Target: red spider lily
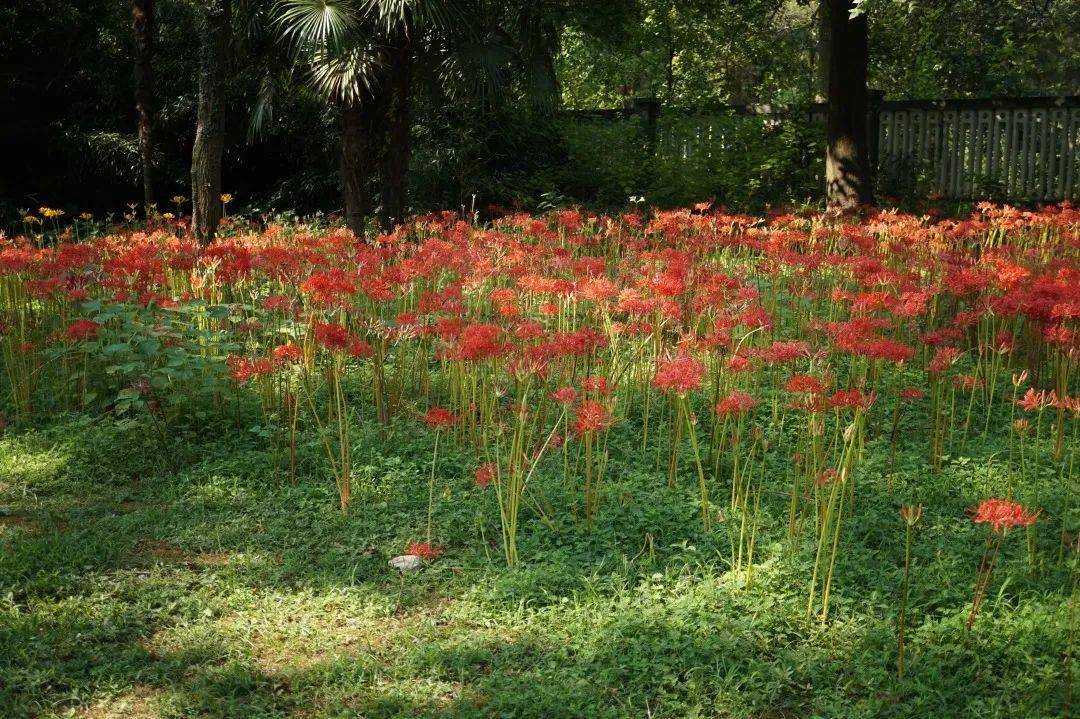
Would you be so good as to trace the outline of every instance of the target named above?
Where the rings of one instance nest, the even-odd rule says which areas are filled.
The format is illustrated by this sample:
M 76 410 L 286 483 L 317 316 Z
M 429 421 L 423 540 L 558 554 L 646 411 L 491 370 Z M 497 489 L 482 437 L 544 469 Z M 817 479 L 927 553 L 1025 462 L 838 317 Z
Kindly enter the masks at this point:
M 830 407 L 836 408 L 857 409 L 868 410 L 876 400 L 877 396 L 876 393 L 865 394 L 858 389 L 850 389 L 848 390 L 840 390 L 833 394 L 829 401 Z
M 1080 419 L 1080 395 L 1072 397 L 1064 396 L 1058 398 L 1056 406 L 1059 409 L 1065 412 L 1069 412 L 1079 419 Z
M 916 387 L 906 387 L 900 391 L 900 395 L 903 400 L 910 401 L 921 399 L 925 396 L 925 392 L 921 389 Z
M 1043 334 L 1044 338 L 1048 344 L 1062 349 L 1068 351 L 1080 346 L 1080 337 L 1075 330 L 1063 324 L 1048 327 Z
M 329 350 L 338 351 L 343 351 L 348 347 L 350 340 L 350 334 L 346 328 L 338 324 L 317 322 L 312 324 L 312 331 L 316 342 L 321 346 Z
M 914 357 L 914 348 L 903 343 L 886 338 L 877 338 L 867 342 L 859 353 L 868 357 L 896 363 L 904 362 Z
M 761 327 L 769 330 L 773 325 L 771 317 L 766 309 L 758 305 L 755 305 L 742 312 L 737 318 L 738 323 L 748 328 L 756 328 Z
M 325 306 L 335 306 L 341 304 L 357 292 L 354 284 L 347 279 L 342 271 L 336 269 L 323 273 L 312 274 L 300 287 L 301 291 L 311 295 L 318 304 Z
M 789 392 L 798 394 L 802 393 L 819 394 L 825 392 L 825 386 L 821 379 L 810 375 L 793 375 L 788 382 L 785 388 Z
M 961 340 L 964 334 L 959 330 L 948 328 L 944 328 L 923 334 L 921 341 L 924 345 L 937 347 Z M 956 350 L 950 347 L 949 350 Z
M 406 554 L 413 555 L 425 561 L 435 560 L 445 552 L 441 547 L 425 542 L 421 543 L 413 542 L 408 545 L 406 549 Z
M 1026 411 L 1040 411 L 1048 407 L 1055 405 L 1057 401 L 1056 393 L 1052 390 L 1049 392 L 1045 391 L 1037 391 L 1033 388 L 1029 388 L 1023 397 L 1017 400 L 1016 403 L 1020 408 Z
M 596 375 L 587 377 L 582 380 L 581 384 L 583 391 L 600 396 L 607 396 L 611 391 L 609 383 L 606 377 Z
M 597 433 L 608 429 L 613 424 L 613 419 L 607 409 L 601 402 L 593 400 L 584 400 L 575 409 L 576 416 L 573 426 L 574 433 L 579 437 L 592 433 Z
M 729 360 L 727 364 L 727 369 L 733 373 L 740 373 L 748 371 L 752 368 L 750 361 L 747 357 L 740 355 L 734 355 Z
M 275 368 L 273 362 L 267 358 L 257 358 L 253 359 L 237 355 L 232 355 L 226 359 L 226 365 L 229 369 L 229 375 L 239 384 L 271 374 Z
M 274 348 L 272 355 L 275 361 L 282 362 L 289 362 L 298 363 L 303 360 L 303 350 L 297 345 L 293 343 L 288 343 Z
M 1019 503 L 997 498 L 991 498 L 984 501 L 972 509 L 972 521 L 978 524 L 989 524 L 994 532 L 1003 532 L 1012 527 L 1027 526 L 1034 524 L 1038 518 L 1039 512 L 1029 510 Z
M 445 408 L 437 407 L 432 407 L 423 416 L 422 421 L 432 429 L 447 429 L 460 422 L 460 417 Z
M 481 361 L 499 356 L 505 353 L 509 348 L 508 344 L 500 341 L 501 330 L 497 325 L 478 323 L 465 326 L 459 335 L 457 345 L 449 354 L 455 359 L 461 361 Z
M 959 358 L 961 354 L 960 350 L 951 346 L 942 346 L 937 349 L 928 366 L 929 373 L 934 376 L 951 367 Z
M 354 358 L 364 358 L 371 357 L 375 352 L 368 342 L 358 337 L 350 336 L 346 349 L 347 353 Z
M 581 299 L 593 302 L 605 302 L 614 298 L 618 292 L 618 287 L 615 283 L 608 279 L 603 277 L 591 277 L 581 281 L 576 285 L 575 294 Z
M 722 417 L 740 416 L 759 406 L 759 401 L 744 391 L 736 390 L 719 400 L 714 410 L 716 414 Z
M 970 392 L 983 386 L 983 382 L 982 378 L 975 375 L 963 374 L 959 374 L 953 377 L 953 384 L 955 388 L 966 392 Z
M 81 341 L 96 338 L 100 329 L 100 325 L 92 320 L 85 319 L 81 319 L 74 322 L 64 330 L 64 338 L 70 341 Z
M 802 341 L 778 341 L 760 351 L 757 355 L 768 364 L 786 364 L 808 356 L 811 352 L 809 343 Z
M 608 342 L 607 337 L 599 331 L 588 326 L 575 332 L 557 334 L 553 337 L 553 342 L 557 349 L 557 353 L 562 356 L 584 356 L 592 353 L 596 350 L 607 346 Z
M 704 381 L 705 367 L 701 361 L 686 355 L 671 359 L 658 361 L 652 385 L 665 394 L 673 394 L 684 395 L 701 387 Z
M 551 397 L 555 402 L 566 405 L 571 405 L 577 400 L 578 394 L 577 390 L 572 387 L 564 387 L 551 392 Z
M 1000 332 L 995 335 L 992 347 L 994 351 L 1004 354 L 1011 353 L 1015 348 L 1015 341 L 1011 334 Z
M 265 298 L 261 303 L 264 309 L 272 312 L 276 311 L 283 312 L 290 312 L 294 307 L 294 303 L 293 299 L 283 295 L 272 295 Z
M 514 302 L 517 296 L 515 290 L 508 288 L 500 288 L 492 291 L 489 296 L 493 303 L 500 305 Z
M 491 482 L 495 480 L 498 474 L 498 470 L 496 465 L 492 463 L 488 463 L 476 468 L 474 475 L 474 483 L 478 488 L 483 489 L 487 487 Z

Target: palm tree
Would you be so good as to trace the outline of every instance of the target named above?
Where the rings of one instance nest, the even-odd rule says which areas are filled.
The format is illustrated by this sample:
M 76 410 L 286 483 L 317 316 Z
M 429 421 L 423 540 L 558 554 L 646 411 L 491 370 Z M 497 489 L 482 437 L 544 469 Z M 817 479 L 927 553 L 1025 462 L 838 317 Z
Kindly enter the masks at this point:
M 342 190 L 347 225 L 359 235 L 373 212 L 371 187 L 378 178 L 380 225 L 389 230 L 404 219 L 407 203 L 407 173 L 411 155 L 411 106 L 416 88 L 425 89 L 446 102 L 489 99 L 512 88 L 514 77 L 521 80 L 519 88 L 535 102 L 553 104 L 557 94 L 553 61 L 558 35 L 554 15 L 544 11 L 541 0 L 279 0 L 271 7 L 269 24 L 289 49 L 290 62 L 285 72 L 269 73 L 257 103 L 252 125 L 257 131 L 269 116 L 274 92 L 289 91 L 314 95 L 335 109 L 340 117 Z
M 377 173 L 382 175 L 383 206 L 380 218 L 385 228 L 401 221 L 405 208 L 404 178 L 409 159 L 409 105 L 411 98 L 414 45 L 417 34 L 443 21 L 444 3 L 439 0 L 280 0 L 269 7 L 269 27 L 287 47 L 290 65 L 268 74 L 262 86 L 253 119 L 253 128 L 257 133 L 270 116 L 274 94 L 282 91 L 302 93 L 318 98 L 339 113 L 341 148 L 340 174 L 347 226 L 359 235 L 372 211 L 370 186 Z

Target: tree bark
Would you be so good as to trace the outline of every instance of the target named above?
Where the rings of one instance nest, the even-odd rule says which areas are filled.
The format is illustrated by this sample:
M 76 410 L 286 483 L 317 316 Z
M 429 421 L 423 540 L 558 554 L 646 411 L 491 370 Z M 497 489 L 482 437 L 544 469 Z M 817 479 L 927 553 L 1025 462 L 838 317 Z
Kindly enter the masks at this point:
M 192 226 L 196 237 L 203 245 L 213 240 L 222 214 L 221 192 L 222 186 L 222 159 L 225 137 L 223 98 L 224 75 L 226 70 L 230 35 L 230 0 L 202 0 L 201 41 L 199 52 L 199 90 L 196 133 L 192 159 Z
M 372 210 L 372 194 L 371 181 L 378 167 L 379 153 L 385 134 L 386 105 L 377 93 L 376 96 L 343 106 L 341 110 L 341 160 L 340 169 L 346 224 L 359 238 L 364 235 L 366 221 Z
M 380 224 L 387 231 L 404 222 L 407 203 L 407 181 L 409 164 L 411 159 L 411 104 L 413 69 L 413 48 L 407 27 L 403 26 L 391 37 L 387 54 L 388 70 L 385 89 L 375 88 L 387 95 L 386 135 L 380 163 L 380 197 L 381 201 Z
M 132 0 L 131 11 L 131 24 L 134 42 L 134 93 L 139 149 L 141 160 L 144 201 L 147 211 L 154 202 L 154 169 L 152 131 L 154 83 L 152 67 L 155 31 L 154 0 Z
M 868 58 L 868 33 L 866 13 L 851 19 L 850 12 L 854 5 L 853 0 L 825 0 L 822 9 L 828 13 L 829 42 L 828 61 L 828 101 L 826 179 L 826 201 L 829 208 L 835 210 L 848 210 L 873 202 L 867 126 L 868 95 L 867 82 Z

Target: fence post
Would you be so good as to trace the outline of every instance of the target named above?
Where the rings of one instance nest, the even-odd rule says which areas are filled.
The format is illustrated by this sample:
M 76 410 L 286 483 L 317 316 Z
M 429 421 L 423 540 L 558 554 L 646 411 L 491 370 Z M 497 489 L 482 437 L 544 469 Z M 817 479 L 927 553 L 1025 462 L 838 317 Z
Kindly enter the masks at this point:
M 867 117 L 867 149 L 869 161 L 867 171 L 868 181 L 872 191 L 875 189 L 876 178 L 879 167 L 880 158 L 879 147 L 881 110 L 885 92 L 871 88 L 868 92 Z

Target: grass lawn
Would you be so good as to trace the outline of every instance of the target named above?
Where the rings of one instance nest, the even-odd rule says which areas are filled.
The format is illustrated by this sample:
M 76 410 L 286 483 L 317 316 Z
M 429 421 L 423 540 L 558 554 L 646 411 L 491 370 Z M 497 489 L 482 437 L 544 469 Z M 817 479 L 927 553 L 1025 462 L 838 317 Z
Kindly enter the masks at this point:
M 708 537 L 701 528 L 692 461 L 685 462 L 676 488 L 667 487 L 664 456 L 635 449 L 635 430 L 617 426 L 599 520 L 590 530 L 569 511 L 541 520 L 536 512 L 522 512 L 521 567 L 507 571 L 499 547 L 495 501 L 471 482 L 472 452 L 450 446 L 440 452 L 433 538 L 446 552 L 415 574 L 403 575 L 386 564 L 410 542 L 424 540 L 432 434 L 406 419 L 386 438 L 374 424 L 357 428 L 354 506 L 344 517 L 314 441 L 300 447 L 301 480 L 296 487 L 276 485 L 266 443 L 240 426 L 215 426 L 193 433 L 158 433 L 152 425 L 129 420 L 61 418 L 45 428 L 0 435 L 0 717 L 631 717 L 1059 717 L 1065 713 L 1071 579 L 1053 560 L 1031 571 L 1022 529 L 1007 537 L 974 632 L 965 628 L 986 529 L 973 525 L 963 510 L 1001 486 L 990 457 L 976 453 L 947 458 L 939 478 L 928 474 L 921 440 L 902 446 L 892 487 L 886 479 L 887 440 L 871 438 L 834 585 L 833 610 L 826 625 L 805 616 L 813 547 L 809 539 L 791 552 L 786 542 L 785 467 L 770 470 L 751 578 L 729 574 L 729 527 L 721 522 Z M 901 500 L 927 505 L 914 539 L 905 678 L 896 679 L 896 622 L 904 553 Z M 554 507 L 580 505 L 580 491 L 554 476 L 541 484 Z M 1040 552 L 1055 557 L 1058 538 L 1042 536 Z M 1047 496 L 1047 506 L 1062 506 L 1062 497 Z

